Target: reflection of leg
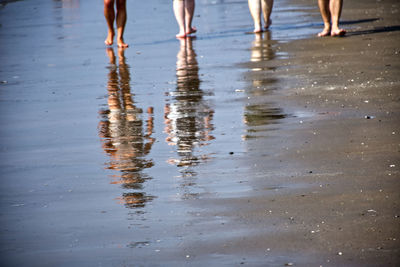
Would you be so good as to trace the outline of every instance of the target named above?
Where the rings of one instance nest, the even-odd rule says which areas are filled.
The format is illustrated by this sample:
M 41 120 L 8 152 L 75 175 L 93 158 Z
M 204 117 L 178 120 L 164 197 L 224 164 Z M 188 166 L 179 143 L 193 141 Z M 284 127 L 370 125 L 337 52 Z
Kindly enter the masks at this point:
M 341 0 L 331 0 L 329 6 L 331 15 L 332 25 L 331 32 L 331 36 L 342 36 L 344 35 L 346 31 L 342 29 L 339 28 L 339 21 L 341 13 L 343 1 Z
M 324 26 L 324 27 L 323 31 L 318 34 L 319 37 L 326 36 L 327 36 L 330 34 L 331 28 L 330 24 L 331 18 L 331 14 L 329 8 L 329 0 L 318 0 L 318 3 L 321 15 L 323 20 Z
M 115 35 L 113 25 L 115 17 L 114 6 L 114 0 L 104 0 L 104 15 L 107 22 L 108 30 L 108 34 L 106 39 L 105 42 L 106 45 L 112 45 L 113 43 L 114 33 Z
M 185 76 L 187 66 L 187 62 L 186 39 L 188 38 L 181 38 L 180 41 L 180 48 L 177 55 L 176 72 L 177 70 L 176 75 L 178 79 L 178 83 L 180 79 Z
M 115 92 L 119 91 L 118 90 L 118 85 L 117 87 L 116 83 L 118 80 L 118 76 L 116 68 L 114 67 L 116 63 L 116 58 L 113 47 L 108 47 L 106 50 L 107 56 L 109 57 L 109 61 L 111 66 L 110 71 L 108 77 L 108 82 L 107 86 L 108 90 L 108 103 L 110 111 L 119 110 L 119 105 L 118 98 L 115 97 Z M 112 119 L 114 117 L 110 115 Z
M 186 49 L 188 54 L 192 55 L 194 52 L 192 46 L 193 48 L 192 43 L 192 38 L 187 38 L 185 45 L 186 45 Z
M 254 32 L 257 33 L 262 32 L 261 25 L 261 7 L 260 0 L 248 0 L 248 4 L 250 12 L 254 22 Z
M 168 144 L 169 145 L 171 145 L 172 141 L 172 121 L 169 117 L 171 110 L 170 105 L 168 104 L 166 104 L 164 108 L 164 122 L 165 126 L 164 131 L 168 135 L 165 140 Z
M 110 64 L 115 65 L 115 54 L 113 48 L 109 47 L 106 50 L 107 55 L 109 58 Z
M 193 0 L 185 0 L 185 23 L 186 35 L 188 35 L 196 32 L 198 30 L 194 27 L 192 27 L 192 23 L 195 7 L 195 1 Z
M 126 6 L 126 0 L 117 0 L 117 41 L 118 47 L 128 47 L 128 44 L 125 43 L 123 37 L 126 21 L 127 17 Z
M 124 54 L 125 52 L 126 47 L 119 47 L 118 49 L 119 65 L 120 63 L 120 67 L 121 65 L 124 66 L 126 65 L 125 56 Z
M 184 0 L 174 0 L 173 2 L 173 6 L 174 14 L 178 24 L 179 28 L 179 33 L 175 36 L 178 38 L 182 38 L 186 36 L 185 25 L 185 4 Z
M 130 79 L 130 77 L 129 66 L 127 65 L 125 55 L 124 55 L 126 47 L 119 47 L 118 49 L 119 65 L 119 86 L 121 93 L 122 99 L 122 106 L 125 110 L 126 111 L 134 111 L 135 109 L 134 103 L 131 96 Z M 127 121 L 135 121 L 136 119 L 136 113 L 134 112 L 128 112 L 125 114 Z
M 154 108 L 152 107 L 148 107 L 147 111 L 148 115 L 147 126 L 147 136 L 151 136 L 153 132 L 154 124 Z
M 191 69 L 196 68 L 198 65 L 196 58 L 196 55 L 193 49 L 192 40 L 192 38 L 187 38 L 186 41 L 186 53 L 187 57 L 186 62 L 187 60 L 187 65 L 190 66 Z
M 273 0 L 262 0 L 261 4 L 262 6 L 262 10 L 265 24 L 264 28 L 267 29 L 268 29 L 272 22 L 270 18 L 273 6 Z
M 262 51 L 261 45 L 262 39 L 262 34 L 256 34 L 253 43 L 251 50 L 251 56 L 250 61 L 253 62 L 258 62 L 262 60 L 262 55 L 261 51 Z
M 268 41 L 271 40 L 271 32 L 270 31 L 266 31 L 264 34 L 264 35 L 263 39 Z M 270 45 L 268 45 L 269 50 L 270 49 Z
M 152 146 L 155 141 L 155 138 L 151 137 L 151 136 L 153 132 L 154 124 L 154 111 L 153 107 L 149 107 L 147 110 L 148 115 L 147 126 L 147 133 L 145 137 L 149 141 L 145 144 L 144 153 L 147 154 L 150 152 Z

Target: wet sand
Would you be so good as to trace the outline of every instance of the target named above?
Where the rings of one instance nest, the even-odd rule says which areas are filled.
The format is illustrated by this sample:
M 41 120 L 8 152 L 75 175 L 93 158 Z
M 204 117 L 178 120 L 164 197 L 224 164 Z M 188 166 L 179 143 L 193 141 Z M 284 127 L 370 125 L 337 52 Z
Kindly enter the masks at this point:
M 104 47 L 105 27 L 101 2 L 72 0 L 68 1 L 2 1 L 0 7 L 0 102 L 1 215 L 0 220 L 2 265 L 45 266 L 202 266 L 206 265 L 292 266 L 399 266 L 399 152 L 400 22 L 398 1 L 346 1 L 342 15 L 343 27 L 348 30 L 346 38 L 315 38 L 322 25 L 314 1 L 276 1 L 271 31 L 262 35 L 247 34 L 253 25 L 245 2 L 225 1 L 197 1 L 195 24 L 199 30 L 196 38 L 184 42 L 174 39 L 177 29 L 169 1 L 129 2 L 126 41 L 132 46 L 125 50 Z M 163 15 L 151 17 L 154 12 Z

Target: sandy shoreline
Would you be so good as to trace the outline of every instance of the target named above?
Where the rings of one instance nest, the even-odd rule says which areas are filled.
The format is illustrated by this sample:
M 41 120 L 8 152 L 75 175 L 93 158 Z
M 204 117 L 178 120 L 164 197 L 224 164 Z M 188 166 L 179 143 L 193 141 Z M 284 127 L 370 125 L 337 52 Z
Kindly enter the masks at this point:
M 268 139 L 252 139 L 248 145 L 258 152 L 257 147 L 266 147 L 265 155 L 259 154 L 248 163 L 254 165 L 252 185 L 256 190 L 255 197 L 217 199 L 209 205 L 220 205 L 222 212 L 211 213 L 215 216 L 223 214 L 231 219 L 233 227 L 243 224 L 249 228 L 249 237 L 226 239 L 224 253 L 263 253 L 278 257 L 283 253 L 290 256 L 295 265 L 304 266 L 318 265 L 327 266 L 396 266 L 399 261 L 399 193 L 398 168 L 399 156 L 399 72 L 398 25 L 398 18 L 389 12 L 393 3 L 383 3 L 376 9 L 376 3 L 346 4 L 343 19 L 349 25 L 357 21 L 357 14 L 368 14 L 374 25 L 361 24 L 349 32 L 346 38 L 296 40 L 280 45 L 280 50 L 288 52 L 288 59 L 269 60 L 257 66 L 271 71 L 277 79 L 293 80 L 282 90 L 277 90 L 269 97 L 269 102 L 277 104 L 288 114 L 295 114 Z M 258 76 L 253 73 L 251 77 L 256 80 L 264 76 L 263 72 Z M 266 196 L 262 191 L 277 191 Z M 249 258 L 247 263 L 258 265 Z M 248 95 L 257 96 L 256 90 Z M 272 45 L 266 41 L 264 47 Z M 209 254 L 212 249 L 205 249 Z
M 343 25 L 348 31 L 346 38 L 314 38 L 321 24 L 314 0 L 277 2 L 271 32 L 258 36 L 244 34 L 252 27 L 245 3 L 199 1 L 196 20 L 199 29 L 198 38 L 184 45 L 171 37 L 176 26 L 169 5 L 159 1 L 157 8 L 148 3 L 140 7 L 147 11 L 158 10 L 164 23 L 150 22 L 146 12 L 135 11 L 139 6 L 133 5 L 127 38 L 133 45 L 123 53 L 94 44 L 103 37 L 101 16 L 84 16 L 86 11 L 101 13 L 101 4 L 76 1 L 45 3 L 18 1 L 0 7 L 3 17 L 0 29 L 3 66 L 0 70 L 0 121 L 7 126 L 0 129 L 1 187 L 1 260 L 4 265 L 61 266 L 202 266 L 206 264 L 214 266 L 396 266 L 400 263 L 399 244 L 400 92 L 400 33 L 399 4 L 394 1 L 346 1 L 342 15 Z M 6 21 L 15 7 L 27 3 L 12 26 Z M 151 30 L 160 27 L 160 36 L 148 35 L 142 26 L 146 24 Z M 127 104 L 118 110 L 113 107 L 121 104 L 112 96 L 119 94 Z M 36 34 L 45 30 L 47 34 L 40 43 Z M 135 145 L 133 151 L 125 147 L 127 140 Z M 116 134 L 113 129 L 124 129 L 122 134 Z M 126 115 L 126 119 L 117 119 L 118 114 Z

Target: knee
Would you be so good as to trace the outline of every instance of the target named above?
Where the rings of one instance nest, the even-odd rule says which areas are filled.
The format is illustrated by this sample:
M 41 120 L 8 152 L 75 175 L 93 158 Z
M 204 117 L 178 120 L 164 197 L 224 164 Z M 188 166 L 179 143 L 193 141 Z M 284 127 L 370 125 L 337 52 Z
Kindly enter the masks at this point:
M 126 7 L 126 0 L 117 0 L 117 4 L 115 5 L 117 5 L 117 9 L 125 9 Z
M 109 8 L 113 8 L 114 0 L 104 0 L 104 6 Z

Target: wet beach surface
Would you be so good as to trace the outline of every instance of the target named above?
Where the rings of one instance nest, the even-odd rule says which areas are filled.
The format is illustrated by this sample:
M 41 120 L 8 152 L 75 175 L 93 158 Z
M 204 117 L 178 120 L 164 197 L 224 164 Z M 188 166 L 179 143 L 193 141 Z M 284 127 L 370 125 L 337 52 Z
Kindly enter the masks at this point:
M 129 49 L 105 48 L 106 30 L 101 1 L 0 1 L 0 121 L 1 212 L 0 221 L 2 266 L 174 266 L 178 265 L 323 266 L 395 266 L 399 264 L 399 163 L 400 5 L 395 1 L 356 1 L 345 3 L 342 18 L 348 33 L 346 38 L 314 38 L 322 26 L 314 1 L 275 1 L 271 31 L 260 35 L 249 34 L 252 24 L 246 1 L 197 1 L 194 24 L 198 29 L 197 37 L 183 41 L 174 38 L 177 28 L 170 1 L 129 1 L 125 39 L 130 45 Z

